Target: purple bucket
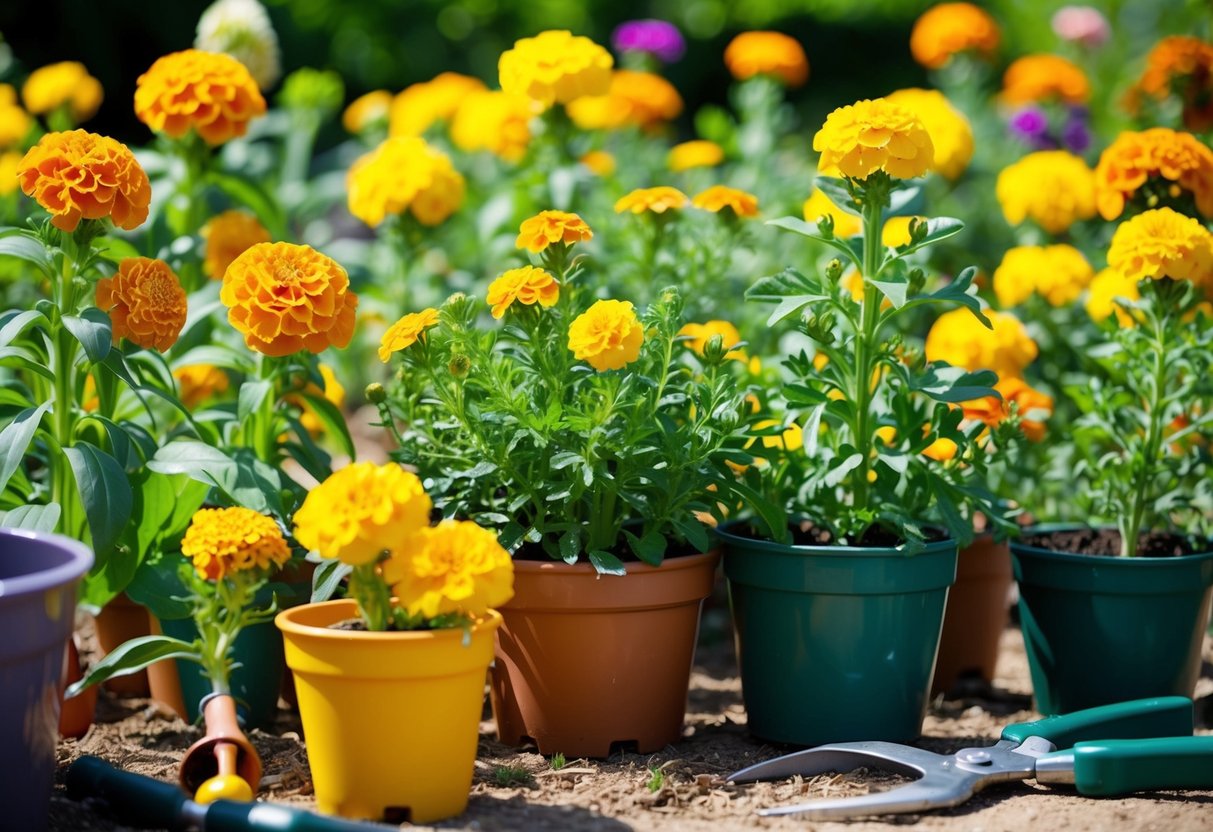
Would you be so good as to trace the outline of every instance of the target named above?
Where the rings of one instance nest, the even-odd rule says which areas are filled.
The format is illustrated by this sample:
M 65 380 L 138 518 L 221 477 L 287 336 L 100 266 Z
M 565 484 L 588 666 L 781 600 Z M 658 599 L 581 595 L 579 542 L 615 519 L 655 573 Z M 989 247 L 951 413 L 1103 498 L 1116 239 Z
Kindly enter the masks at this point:
M 3 762 L 3 774 L 0 778 L 0 815 L 4 829 L 44 830 L 56 762 L 61 683 L 66 642 L 74 627 L 76 583 L 93 564 L 93 552 L 80 542 L 58 535 L 0 528 L 0 758 Z

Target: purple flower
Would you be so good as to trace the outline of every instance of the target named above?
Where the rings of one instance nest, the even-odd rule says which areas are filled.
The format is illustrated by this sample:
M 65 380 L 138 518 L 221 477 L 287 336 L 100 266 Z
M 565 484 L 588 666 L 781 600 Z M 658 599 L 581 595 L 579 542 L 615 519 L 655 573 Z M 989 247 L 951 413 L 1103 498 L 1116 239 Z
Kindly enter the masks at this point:
M 1064 147 L 1074 153 L 1080 153 L 1088 149 L 1092 142 L 1092 137 L 1088 122 L 1088 114 L 1084 108 L 1076 108 L 1071 110 L 1070 116 L 1067 120 L 1062 131 L 1061 140 Z
M 1014 114 L 1010 121 L 1010 127 L 1013 133 L 1022 138 L 1031 140 L 1040 138 L 1048 131 L 1048 118 L 1044 111 L 1036 107 L 1027 107 Z
M 655 56 L 664 63 L 673 63 L 681 58 L 685 50 L 685 42 L 680 32 L 676 26 L 666 21 L 654 19 L 643 19 L 625 22 L 615 29 L 612 36 L 613 47 L 619 52 L 645 52 Z

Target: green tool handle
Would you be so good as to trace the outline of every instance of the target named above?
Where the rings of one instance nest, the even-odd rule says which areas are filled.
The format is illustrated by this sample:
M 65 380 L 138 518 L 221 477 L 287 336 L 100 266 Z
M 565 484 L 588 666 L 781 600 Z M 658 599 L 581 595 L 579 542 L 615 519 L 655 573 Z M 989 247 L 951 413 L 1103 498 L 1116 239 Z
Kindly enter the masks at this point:
M 1140 739 L 1156 737 L 1175 737 L 1192 734 L 1193 728 L 1193 708 L 1191 700 L 1184 697 L 1173 696 L 1137 700 L 1092 708 L 1063 715 L 1047 717 L 1037 721 L 1011 724 L 1002 731 L 1002 739 L 1021 743 L 1029 737 L 1040 737 L 1050 742 L 1057 748 L 1069 748 L 1082 741 L 1117 739 Z
M 1073 748 L 1075 785 L 1080 794 L 1093 796 L 1110 796 L 1151 789 L 1213 789 L 1213 736 L 1184 736 L 1178 737 L 1079 743 Z
M 340 819 L 272 803 L 248 803 L 220 800 L 207 807 L 203 832 L 254 832 L 261 830 L 276 832 L 373 832 L 377 830 L 390 830 L 398 832 L 399 827 Z
M 75 801 L 95 796 L 107 803 L 117 818 L 124 824 L 137 827 L 178 828 L 183 809 L 188 799 L 184 792 L 176 785 L 118 770 L 106 761 L 94 756 L 82 756 L 68 766 L 65 778 L 65 785 L 69 797 Z

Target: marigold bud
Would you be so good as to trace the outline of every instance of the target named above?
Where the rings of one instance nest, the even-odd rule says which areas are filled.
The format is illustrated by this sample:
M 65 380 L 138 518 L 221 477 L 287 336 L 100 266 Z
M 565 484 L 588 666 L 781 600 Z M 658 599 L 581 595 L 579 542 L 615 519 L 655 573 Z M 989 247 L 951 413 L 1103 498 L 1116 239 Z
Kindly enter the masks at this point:
M 364 393 L 366 400 L 372 404 L 377 405 L 384 403 L 387 398 L 387 391 L 381 383 L 375 382 L 367 385 Z
M 448 370 L 452 376 L 458 379 L 466 378 L 470 370 L 471 362 L 467 355 L 460 354 L 454 354 L 448 365 Z
M 836 282 L 841 278 L 843 271 L 843 264 L 839 259 L 835 258 L 826 265 L 826 276 L 831 282 Z

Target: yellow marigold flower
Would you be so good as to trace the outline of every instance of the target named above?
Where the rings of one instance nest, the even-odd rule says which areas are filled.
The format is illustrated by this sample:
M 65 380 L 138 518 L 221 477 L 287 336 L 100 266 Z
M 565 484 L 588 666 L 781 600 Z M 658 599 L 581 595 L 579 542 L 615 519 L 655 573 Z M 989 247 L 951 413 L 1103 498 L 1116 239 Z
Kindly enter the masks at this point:
M 1022 378 L 1012 376 L 999 379 L 994 388 L 1002 398 L 992 396 L 961 403 L 965 418 L 972 421 L 980 421 L 991 427 L 995 427 L 1010 415 L 1013 405 L 1021 416 L 1020 429 L 1030 441 L 1039 441 L 1044 438 L 1046 423 L 1042 420 L 1052 415 L 1054 404 L 1053 398 L 1030 387 Z M 1030 415 L 1037 418 L 1026 418 Z
M 795 451 L 803 448 L 803 428 L 793 421 L 784 430 L 782 434 L 759 437 L 763 448 L 770 449 L 780 449 L 788 451 Z M 782 421 L 774 420 L 762 420 L 754 425 L 755 430 L 763 430 L 782 425 Z M 745 448 L 750 448 L 756 441 L 752 438 L 747 441 Z
M 1197 37 L 1180 35 L 1162 38 L 1148 54 L 1146 70 L 1136 84 L 1130 89 L 1127 99 L 1128 108 L 1133 112 L 1138 111 L 1143 95 L 1157 100 L 1163 100 L 1174 94 L 1181 96 L 1183 125 L 1188 129 L 1202 133 L 1213 126 L 1213 45 Z
M 922 450 L 921 454 L 936 461 L 945 462 L 952 460 L 955 456 L 958 450 L 956 442 L 948 438 L 939 437 Z
M 28 113 L 16 104 L 15 92 L 11 86 L 6 84 L 0 84 L 0 149 L 16 145 L 23 141 L 28 134 L 33 123 Z
M 444 72 L 429 81 L 412 84 L 392 99 L 389 114 L 389 135 L 394 136 L 420 136 L 435 123 L 451 120 L 467 96 L 486 90 L 485 84 L 477 78 L 452 72 Z
M 687 323 L 680 330 L 678 334 L 686 339 L 682 343 L 702 357 L 706 347 L 711 338 L 717 335 L 721 336 L 723 349 L 729 350 L 724 357 L 735 360 L 746 361 L 744 351 L 731 349 L 742 341 L 740 333 L 732 323 L 722 320 L 710 320 L 702 324 L 698 323 Z
M 388 120 L 389 112 L 394 97 L 388 90 L 376 90 L 367 93 L 354 100 L 343 112 L 342 121 L 344 129 L 351 134 L 359 134 L 374 124 Z
M 61 62 L 41 67 L 29 75 L 22 88 L 22 95 L 27 111 L 37 115 L 46 115 L 62 107 L 69 108 L 73 121 L 78 124 L 89 119 L 97 112 L 103 99 L 103 88 L 99 81 L 90 75 L 82 63 L 74 62 Z
M 19 183 L 18 174 L 23 154 L 19 151 L 9 151 L 0 153 L 0 196 L 9 194 L 16 190 Z
M 1007 251 L 993 277 L 993 288 L 1001 306 L 1011 307 L 1023 302 L 1034 293 L 1041 296 L 1053 307 L 1065 306 L 1076 300 L 1094 276 L 1094 271 L 1082 253 L 1071 245 L 1059 244 L 1047 246 L 1019 246 Z
M 843 176 L 863 180 L 877 170 L 883 170 L 891 176 L 901 179 L 908 179 L 924 175 L 933 163 L 934 151 L 931 137 L 917 116 L 901 107 L 879 98 L 872 100 L 863 100 L 833 111 L 813 138 L 813 149 L 820 153 L 819 168 L 837 167 Z
M 582 96 L 565 106 L 570 119 L 579 127 L 587 130 L 602 129 L 609 130 L 632 126 L 647 129 L 654 128 L 675 118 L 683 111 L 683 100 L 670 82 L 655 73 L 627 70 L 617 70 L 612 73 L 608 94 L 601 96 Z
M 268 356 L 283 356 L 306 350 L 316 354 L 330 346 L 345 347 L 353 335 L 358 298 L 349 288 L 348 274 L 338 263 L 308 246 L 281 242 L 255 244 L 227 266 L 219 298 L 229 310 L 228 321 L 244 337 L 246 346 Z
M 603 150 L 592 150 L 587 152 L 580 158 L 580 162 L 596 175 L 602 177 L 612 176 L 616 169 L 616 161 L 612 154 Z
M 895 427 L 891 426 L 880 426 L 875 429 L 874 434 L 877 439 L 887 446 L 892 446 L 896 443 L 897 437 L 897 431 Z
M 1171 191 L 1178 185 L 1179 197 L 1184 191 L 1192 195 L 1197 209 L 1205 217 L 1213 216 L 1213 153 L 1208 146 L 1190 134 L 1163 127 L 1158 127 L 1139 132 L 1123 131 L 1101 155 L 1094 173 L 1096 202 L 1101 215 L 1108 220 L 1116 219 L 1123 213 L 1126 203 L 1134 198 L 1143 186 L 1152 185 L 1165 192 Z
M 389 361 L 391 354 L 406 349 L 424 337 L 425 330 L 439 324 L 439 311 L 434 308 L 427 308 L 419 312 L 406 314 L 389 327 L 382 338 L 378 353 L 380 360 L 385 363 Z
M 996 50 L 1000 41 L 1000 29 L 988 13 L 973 4 L 960 2 L 938 4 L 927 10 L 917 19 L 911 32 L 910 49 L 915 61 L 931 70 L 945 66 L 954 54 L 971 50 L 987 56 Z
M 525 156 L 531 140 L 530 122 L 535 114 L 534 103 L 525 97 L 497 91 L 472 92 L 465 97 L 456 112 L 450 126 L 450 137 L 455 146 L 466 152 L 485 150 L 509 162 L 518 162 Z
M 518 248 L 540 253 L 551 245 L 559 243 L 569 245 L 590 240 L 593 236 L 592 231 L 580 216 L 574 213 L 555 210 L 546 210 L 522 222 L 516 242 Z
M 188 409 L 193 410 L 206 401 L 227 391 L 231 385 L 227 375 L 221 368 L 208 364 L 192 364 L 175 368 L 172 374 L 178 385 L 178 394 L 181 402 Z
M 755 195 L 733 188 L 721 185 L 714 185 L 696 195 L 692 200 L 692 205 L 699 208 L 716 213 L 729 209 L 738 217 L 748 218 L 758 216 L 758 199 Z
M 231 262 L 253 245 L 271 240 L 269 232 L 253 214 L 237 210 L 229 210 L 215 216 L 203 228 L 201 233 L 205 243 L 204 273 L 212 279 L 221 280 Z
M 73 233 L 82 219 L 111 219 L 115 226 L 128 230 L 136 228 L 146 220 L 151 197 L 150 183 L 146 174 L 127 146 L 111 138 L 79 130 L 46 134 L 21 158 L 17 173 L 22 191 L 34 199 L 51 214 L 51 224 L 64 231 Z
M 677 189 L 669 186 L 656 186 L 658 187 L 636 189 L 617 200 L 614 207 L 616 213 L 630 212 L 634 214 L 640 214 L 647 211 L 662 215 L 667 211 L 681 209 L 687 206 L 690 201 L 686 195 Z
M 406 551 L 413 546 L 428 525 L 432 503 L 419 478 L 396 463 L 380 465 L 370 462 L 356 462 L 337 471 L 311 490 L 294 516 L 295 536 L 299 543 L 327 558 L 355 566 L 374 563 L 385 550 Z
M 1095 181 L 1092 171 L 1080 157 L 1063 150 L 1032 152 L 1000 171 L 996 185 L 996 195 L 1008 224 L 1018 225 L 1029 218 L 1050 234 L 1062 234 L 1076 221 L 1087 219 L 1095 215 Z
M 542 269 L 527 265 L 506 271 L 494 280 L 489 286 L 486 299 L 494 318 L 500 319 L 508 308 L 516 301 L 524 305 L 533 305 L 537 303 L 543 307 L 551 307 L 558 301 L 560 285 L 550 273 Z
M 974 140 L 971 126 L 967 118 L 949 102 L 940 91 L 915 88 L 907 88 L 890 93 L 885 100 L 916 114 L 931 137 L 934 150 L 933 168 L 949 180 L 954 180 L 962 174 L 971 160 L 974 150 Z
M 780 32 L 768 31 L 749 31 L 737 35 L 727 46 L 724 53 L 724 61 L 733 77 L 742 81 L 758 75 L 772 76 L 788 87 L 799 87 L 807 81 L 809 73 L 809 63 L 803 48 L 797 40 Z
M 445 520 L 436 526 L 423 529 L 417 543 L 407 549 L 398 549 L 383 568 L 384 577 L 392 584 L 393 594 L 410 615 L 428 619 L 447 614 L 463 614 L 474 619 L 484 616 L 488 610 L 502 605 L 513 597 L 513 561 L 492 532 L 469 521 Z
M 193 515 L 190 525 L 181 541 L 181 552 L 190 558 L 198 575 L 207 580 L 217 581 L 237 572 L 256 569 L 268 572 L 273 567 L 280 567 L 289 560 L 290 551 L 280 528 L 272 518 L 244 507 L 202 508 Z
M 323 389 L 310 381 L 304 391 L 307 395 L 320 396 L 339 409 L 344 406 L 346 391 L 344 386 L 338 381 L 332 368 L 322 363 L 317 366 L 323 382 Z M 300 408 L 300 424 L 314 438 L 324 433 L 323 424 L 306 398 L 292 395 L 286 399 Z
M 1038 355 L 1039 349 L 1020 320 L 1011 314 L 989 310 L 984 311 L 994 328 L 989 330 L 967 309 L 956 309 L 945 313 L 936 320 L 929 331 L 925 343 L 925 355 L 928 361 L 941 361 L 971 371 L 992 370 L 1002 377 L 1018 376 Z
M 1126 276 L 1137 280 L 1171 278 L 1177 280 L 1186 279 L 1207 291 L 1213 288 L 1213 235 L 1196 219 L 1182 215 L 1169 208 L 1162 208 L 1147 211 L 1121 223 L 1113 234 L 1107 257 L 1109 267 L 1116 269 Z
M 644 336 L 643 329 L 630 302 L 614 300 L 599 300 L 572 322 L 568 334 L 568 346 L 578 360 L 585 360 L 598 372 L 619 369 L 638 359 Z
M 1019 58 L 1010 65 L 1004 74 L 1001 100 L 1008 105 L 1017 106 L 1036 102 L 1057 100 L 1069 104 L 1084 104 L 1090 97 L 1090 84 L 1084 72 L 1074 63 L 1059 56 L 1048 54 L 1035 54 Z
M 435 226 L 444 221 L 462 205 L 465 189 L 464 179 L 454 168 L 448 156 L 430 146 L 421 138 L 410 136 L 388 138 L 379 147 L 358 159 L 350 169 L 347 178 L 348 206 L 351 213 L 370 226 L 379 226 L 388 215 L 403 214 L 407 209 L 422 225 Z
M 613 59 L 609 52 L 585 36 L 575 36 L 567 30 L 548 30 L 534 37 L 521 39 L 500 56 L 498 67 L 500 87 L 503 91 L 525 96 L 548 107 L 555 103 L 566 104 L 584 96 L 599 96 L 607 94 L 610 88 Z
M 1114 301 L 1118 298 L 1133 302 L 1140 300 L 1139 282 L 1138 278 L 1126 275 L 1114 268 L 1106 268 L 1097 274 L 1090 283 L 1085 308 L 1092 320 L 1101 323 L 1114 314 L 1120 327 L 1129 327 L 1134 325 L 1134 319 L 1131 314 Z
M 141 257 L 123 259 L 115 276 L 99 279 L 95 289 L 95 305 L 111 317 L 114 344 L 124 338 L 141 347 L 166 353 L 175 343 L 186 322 L 187 310 L 187 296 L 177 277 L 165 261 Z
M 862 224 L 860 219 L 854 215 L 843 211 L 822 191 L 815 188 L 804 203 L 802 208 L 804 219 L 808 222 L 816 223 L 824 216 L 828 215 L 832 218 L 834 225 L 833 233 L 836 237 L 843 238 L 853 237 L 862 231 Z
M 718 143 L 706 140 L 692 140 L 675 145 L 669 152 L 667 158 L 667 164 L 671 171 L 678 172 L 700 167 L 711 167 L 720 164 L 724 159 L 724 150 Z
M 137 81 L 134 103 L 137 117 L 155 132 L 177 139 L 193 130 L 210 145 L 218 145 L 245 134 L 250 121 L 265 114 L 266 104 L 257 83 L 244 65 L 230 55 L 189 49 L 160 57 Z

